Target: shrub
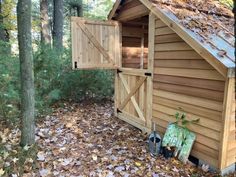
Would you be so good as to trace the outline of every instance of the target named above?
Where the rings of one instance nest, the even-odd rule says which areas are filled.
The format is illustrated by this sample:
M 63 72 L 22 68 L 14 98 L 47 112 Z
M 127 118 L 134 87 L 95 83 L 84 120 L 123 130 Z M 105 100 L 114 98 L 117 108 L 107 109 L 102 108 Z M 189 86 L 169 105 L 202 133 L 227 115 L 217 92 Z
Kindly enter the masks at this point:
M 0 56 L 0 118 L 12 122 L 16 121 L 19 116 L 20 101 L 19 94 L 20 83 L 19 80 L 19 61 L 18 57 L 11 55 L 9 55 L 4 52 L 2 52 Z M 4 43 L 0 43 L 0 48 L 5 45 Z

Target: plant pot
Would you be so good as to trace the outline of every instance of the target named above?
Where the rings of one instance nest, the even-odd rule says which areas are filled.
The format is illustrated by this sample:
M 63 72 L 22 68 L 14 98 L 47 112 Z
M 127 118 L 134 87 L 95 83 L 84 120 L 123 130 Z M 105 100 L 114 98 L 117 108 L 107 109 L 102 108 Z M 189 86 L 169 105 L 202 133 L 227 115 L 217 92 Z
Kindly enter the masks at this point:
M 162 151 L 163 155 L 166 159 L 168 159 L 172 157 L 174 157 L 174 153 L 176 148 L 174 147 L 163 147 Z

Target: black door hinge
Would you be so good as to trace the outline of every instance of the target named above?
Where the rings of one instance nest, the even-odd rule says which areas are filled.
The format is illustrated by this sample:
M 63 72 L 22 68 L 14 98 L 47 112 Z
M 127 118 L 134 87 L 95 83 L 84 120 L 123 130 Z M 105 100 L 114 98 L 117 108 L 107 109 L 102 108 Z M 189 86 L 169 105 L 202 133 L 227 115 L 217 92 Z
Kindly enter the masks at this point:
M 145 75 L 146 76 L 152 76 L 152 73 L 150 73 L 146 72 Z
M 118 69 L 117 68 L 117 73 L 121 73 L 122 71 Z
M 119 109 L 117 109 L 117 113 L 121 113 L 123 112 Z
M 74 62 L 74 68 L 77 69 L 78 65 L 77 67 L 77 62 Z

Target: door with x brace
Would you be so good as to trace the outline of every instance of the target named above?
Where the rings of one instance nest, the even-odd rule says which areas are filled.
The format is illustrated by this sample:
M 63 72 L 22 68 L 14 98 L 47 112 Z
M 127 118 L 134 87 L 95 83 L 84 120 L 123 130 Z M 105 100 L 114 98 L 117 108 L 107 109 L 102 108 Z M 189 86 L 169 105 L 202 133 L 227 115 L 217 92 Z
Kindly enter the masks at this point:
M 151 74 L 147 71 L 149 70 L 141 69 L 135 69 L 121 68 L 117 70 L 116 81 L 116 86 L 115 93 L 116 97 L 115 104 L 117 112 L 116 113 L 119 118 L 139 128 L 146 127 L 148 110 L 148 95 L 151 94 L 148 89 L 148 83 L 150 80 Z

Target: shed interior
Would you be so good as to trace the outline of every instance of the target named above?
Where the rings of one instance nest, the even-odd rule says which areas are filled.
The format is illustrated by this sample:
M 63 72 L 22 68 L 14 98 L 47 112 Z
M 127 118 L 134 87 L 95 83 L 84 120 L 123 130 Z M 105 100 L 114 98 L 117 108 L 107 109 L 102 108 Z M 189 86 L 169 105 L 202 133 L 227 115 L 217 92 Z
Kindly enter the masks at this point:
M 127 21 L 121 23 L 122 25 L 122 67 L 126 68 L 147 69 L 148 57 L 148 16 L 144 16 L 138 18 Z

